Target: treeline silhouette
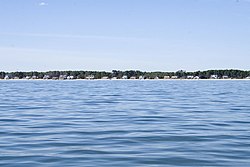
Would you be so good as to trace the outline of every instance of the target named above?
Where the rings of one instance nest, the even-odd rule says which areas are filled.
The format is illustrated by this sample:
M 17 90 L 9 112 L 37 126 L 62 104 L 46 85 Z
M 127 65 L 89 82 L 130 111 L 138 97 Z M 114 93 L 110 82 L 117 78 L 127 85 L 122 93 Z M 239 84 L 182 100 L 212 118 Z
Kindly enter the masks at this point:
M 128 71 L 113 70 L 112 72 L 100 71 L 58 71 L 36 72 L 38 71 L 24 72 L 19 71 L 15 72 L 0 72 L 0 78 L 3 79 L 7 76 L 11 79 L 12 78 L 18 78 L 20 79 L 28 77 L 34 77 L 37 79 L 43 79 L 45 75 L 49 78 L 64 76 L 70 76 L 75 79 L 85 79 L 89 77 L 89 76 L 93 76 L 95 80 L 96 79 L 100 79 L 104 77 L 107 78 L 111 78 L 115 77 L 120 80 L 123 76 L 127 76 L 128 79 L 132 77 L 134 78 L 138 78 L 142 76 L 145 78 L 152 79 L 156 78 L 163 79 L 165 75 L 170 77 L 175 76 L 179 78 L 186 78 L 189 76 L 196 76 L 200 78 L 201 79 L 209 79 L 212 75 L 216 75 L 219 78 L 223 78 L 223 76 L 228 76 L 226 77 L 231 78 L 242 79 L 250 76 L 250 71 L 246 71 L 233 69 L 228 69 L 230 70 L 213 70 L 201 71 L 189 72 L 182 70 L 181 70 L 174 72 L 163 72 L 159 71 L 153 72 L 145 72 L 137 70 L 126 70 Z

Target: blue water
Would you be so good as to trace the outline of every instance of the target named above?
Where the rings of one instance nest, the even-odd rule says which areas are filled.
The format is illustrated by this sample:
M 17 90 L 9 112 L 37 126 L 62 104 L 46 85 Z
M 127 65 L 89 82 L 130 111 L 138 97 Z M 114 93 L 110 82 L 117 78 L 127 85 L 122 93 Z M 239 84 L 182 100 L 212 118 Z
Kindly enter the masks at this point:
M 151 166 L 155 167 L 168 166 L 250 166 L 250 81 L 209 81 L 204 81 L 0 81 L 0 166 L 19 166 L 23 167 L 36 166 L 125 166 Z

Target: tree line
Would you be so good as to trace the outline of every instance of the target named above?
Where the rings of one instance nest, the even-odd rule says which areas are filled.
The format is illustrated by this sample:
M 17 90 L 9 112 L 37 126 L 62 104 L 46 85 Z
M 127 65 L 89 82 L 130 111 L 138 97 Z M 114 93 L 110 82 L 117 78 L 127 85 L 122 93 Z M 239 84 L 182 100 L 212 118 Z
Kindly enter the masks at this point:
M 3 79 L 7 76 L 10 78 L 17 78 L 21 79 L 23 78 L 35 76 L 38 79 L 43 79 L 45 75 L 46 76 L 50 78 L 56 77 L 58 78 L 63 75 L 64 76 L 71 76 L 75 79 L 85 79 L 89 76 L 94 76 L 95 79 L 100 79 L 104 77 L 109 78 L 117 77 L 115 78 L 120 79 L 124 76 L 127 76 L 127 78 L 132 78 L 130 77 L 138 78 L 142 76 L 149 79 L 153 79 L 157 77 L 162 80 L 165 76 L 173 77 L 171 76 L 176 76 L 176 77 L 185 79 L 189 76 L 196 76 L 200 78 L 201 79 L 208 79 L 213 75 L 217 75 L 219 79 L 226 75 L 229 79 L 230 78 L 242 79 L 250 76 L 250 71 L 246 71 L 233 69 L 226 70 L 213 70 L 201 71 L 189 72 L 182 70 L 181 70 L 174 72 L 163 72 L 159 71 L 153 72 L 145 72 L 137 70 L 130 70 L 124 71 L 116 70 L 112 70 L 112 72 L 100 71 L 58 71 L 36 72 L 38 71 L 24 72 L 19 71 L 13 72 L 0 72 L 0 78 Z

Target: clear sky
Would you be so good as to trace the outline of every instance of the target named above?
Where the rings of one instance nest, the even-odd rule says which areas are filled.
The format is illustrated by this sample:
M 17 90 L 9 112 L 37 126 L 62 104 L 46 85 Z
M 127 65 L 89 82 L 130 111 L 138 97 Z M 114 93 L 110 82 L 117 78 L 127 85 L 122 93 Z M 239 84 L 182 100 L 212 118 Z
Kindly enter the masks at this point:
M 250 69 L 250 0 L 0 0 L 0 71 L 28 71 L 67 70 L 127 70 L 132 69 L 146 71 L 176 71 L 181 69 L 191 71 L 213 69 Z

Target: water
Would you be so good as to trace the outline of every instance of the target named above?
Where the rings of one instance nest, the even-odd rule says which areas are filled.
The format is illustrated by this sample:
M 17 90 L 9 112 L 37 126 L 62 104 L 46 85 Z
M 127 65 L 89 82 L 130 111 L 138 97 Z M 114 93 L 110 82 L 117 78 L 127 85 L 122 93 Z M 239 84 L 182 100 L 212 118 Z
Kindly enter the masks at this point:
M 164 166 L 250 166 L 250 93 L 249 89 L 250 81 L 209 81 L 204 81 L 0 81 L 0 166 L 26 166 L 122 166 L 151 166 L 155 167 Z

